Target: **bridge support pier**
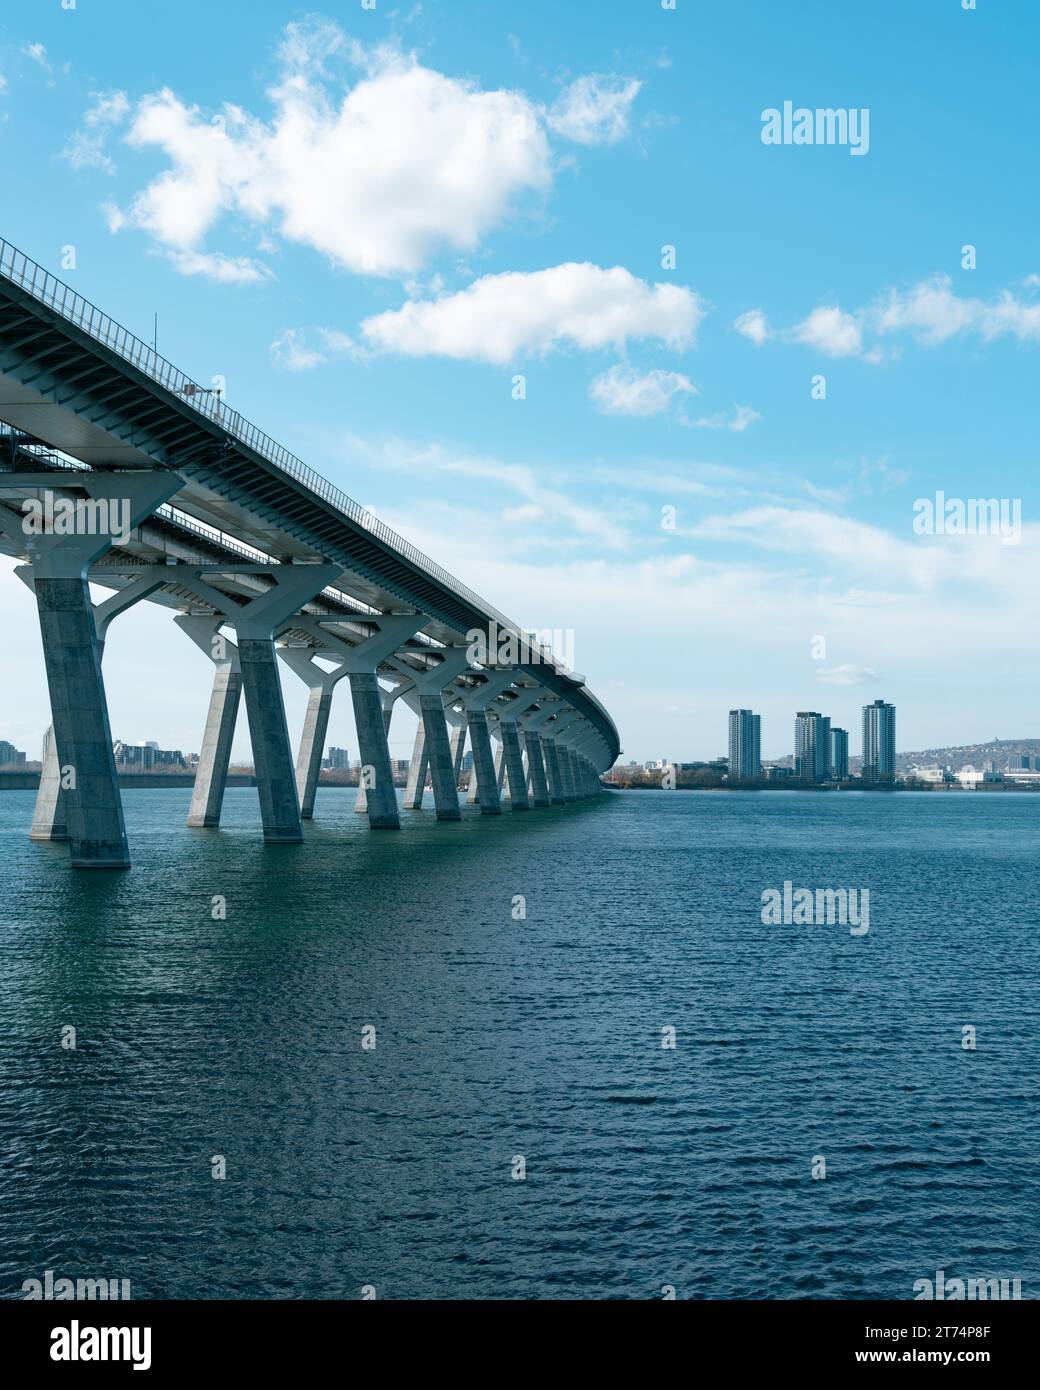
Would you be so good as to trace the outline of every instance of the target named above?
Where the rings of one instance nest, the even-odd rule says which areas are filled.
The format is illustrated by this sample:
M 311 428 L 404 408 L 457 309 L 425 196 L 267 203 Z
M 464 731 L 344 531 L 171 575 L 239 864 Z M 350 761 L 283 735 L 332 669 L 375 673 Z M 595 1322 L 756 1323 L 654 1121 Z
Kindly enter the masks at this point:
M 435 801 L 436 816 L 437 820 L 459 820 L 461 816 L 456 780 L 453 771 L 453 763 L 448 732 L 440 693 L 426 691 L 420 697 L 425 740 Z
M 503 719 L 500 723 L 500 731 L 512 810 L 518 812 L 530 810 L 520 742 L 515 721 Z
M 104 635 L 109 618 L 135 599 L 118 595 L 95 611 L 87 581 L 88 567 L 181 487 L 179 475 L 164 471 L 131 470 L 126 472 L 21 474 L 25 486 L 83 490 L 98 507 L 95 515 L 109 523 L 92 534 L 63 534 L 25 529 L 25 518 L 0 505 L 0 526 L 27 556 L 32 570 L 21 576 L 36 596 L 51 707 L 53 738 L 60 783 L 55 790 L 52 779 L 48 795 L 54 797 L 49 829 L 57 829 L 63 807 L 73 868 L 126 869 L 130 861 L 101 665 Z
M 215 668 L 213 684 L 187 822 L 188 827 L 213 828 L 219 827 L 242 689 L 242 678 L 237 647 L 218 632 L 224 618 L 181 615 L 174 621 L 212 660 Z
M 489 671 L 483 685 L 462 695 L 462 706 L 466 720 L 473 760 L 473 769 L 468 796 L 470 802 L 479 802 L 482 814 L 501 815 L 501 803 L 497 770 L 492 750 L 486 711 L 512 683 L 515 675 L 513 671 Z
M 414 671 L 412 676 L 419 698 L 420 727 L 422 735 L 420 762 L 428 765 L 432 784 L 437 819 L 455 821 L 461 818 L 454 756 L 449 736 L 445 708 L 446 688 L 470 665 L 465 647 L 449 647 L 437 650 L 438 663 L 424 672 Z M 414 790 L 420 807 L 425 772 Z
M 55 578 L 35 575 L 35 583 L 57 754 L 63 786 L 72 867 L 125 869 L 130 863 L 99 652 L 94 633 L 93 608 L 85 578 Z
M 450 736 L 450 742 L 453 766 L 453 770 L 456 787 L 458 787 L 465 750 L 466 732 L 466 726 L 464 721 L 453 725 Z
M 418 810 L 422 809 L 425 786 L 429 765 L 429 757 L 427 752 L 424 720 L 420 717 L 416 733 L 407 781 L 404 802 L 406 809 Z
M 349 679 L 358 740 L 361 765 L 359 792 L 366 791 L 364 808 L 368 815 L 371 829 L 400 829 L 400 820 L 393 780 L 389 748 L 379 685 L 375 672 L 358 671 L 350 673 Z
M 281 684 L 275 654 L 273 632 L 266 636 L 246 636 L 239 627 L 239 663 L 259 798 L 264 839 L 268 843 L 301 843 L 303 834 L 295 771 L 290 745 Z
M 44 732 L 41 776 L 34 808 L 34 814 L 29 836 L 31 840 L 63 842 L 68 840 L 67 820 L 61 785 L 61 775 L 53 724 Z
M 473 758 L 474 777 L 481 813 L 485 815 L 501 815 L 501 806 L 498 785 L 486 715 L 483 709 L 472 709 L 467 711 L 467 723 Z
M 377 678 L 379 666 L 425 626 L 422 614 L 386 614 L 364 619 L 377 627 L 376 632 L 345 653 L 345 664 L 350 684 L 361 764 L 358 795 L 365 791 L 364 807 L 372 829 L 400 829 L 400 821 L 387 737 L 393 701 L 405 686 L 395 691 L 386 706 L 387 693 L 382 691 Z
M 551 737 L 542 736 L 540 741 L 547 774 L 550 792 L 550 800 L 553 805 L 564 804 L 566 798 L 555 744 Z
M 529 730 L 524 733 L 531 784 L 531 793 L 535 808 L 548 807 L 551 803 L 542 753 L 541 742 L 536 732 Z

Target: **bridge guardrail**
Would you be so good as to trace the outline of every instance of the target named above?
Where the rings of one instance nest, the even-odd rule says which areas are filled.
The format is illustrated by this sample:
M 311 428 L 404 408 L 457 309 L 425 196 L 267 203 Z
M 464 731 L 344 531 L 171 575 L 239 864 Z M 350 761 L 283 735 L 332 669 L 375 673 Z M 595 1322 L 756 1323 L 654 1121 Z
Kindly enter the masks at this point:
M 88 300 L 9 243 L 0 238 L 0 274 L 92 337 L 224 430 L 410 560 L 418 568 L 488 616 L 507 632 L 523 635 L 523 630 L 379 519 L 242 416 L 226 407 L 219 396 L 193 381 L 155 350 Z M 543 658 L 559 670 L 550 650 L 542 648 Z

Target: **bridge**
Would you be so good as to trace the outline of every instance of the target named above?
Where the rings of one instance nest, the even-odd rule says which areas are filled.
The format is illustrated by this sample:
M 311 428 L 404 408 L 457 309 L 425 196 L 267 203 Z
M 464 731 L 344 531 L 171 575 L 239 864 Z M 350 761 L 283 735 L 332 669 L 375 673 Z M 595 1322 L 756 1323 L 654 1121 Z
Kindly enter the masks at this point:
M 16 571 L 37 605 L 52 713 L 31 836 L 68 842 L 73 867 L 119 869 L 130 865 L 101 665 L 108 627 L 129 606 L 144 600 L 172 610 L 174 625 L 211 660 L 214 676 L 188 824 L 218 827 L 240 703 L 245 703 L 265 841 L 298 843 L 311 816 L 334 691 L 344 677 L 350 689 L 362 767 L 357 806 L 373 830 L 401 828 L 387 737 L 394 706 L 401 699 L 419 718 L 404 802 L 420 810 L 428 778 L 438 820 L 460 820 L 459 777 L 467 740 L 475 767 L 468 794 L 484 815 L 526 811 L 603 794 L 599 776 L 615 762 L 620 744 L 613 720 L 582 679 L 537 640 L 232 409 L 218 391 L 202 386 L 21 252 L 0 240 L 0 552 L 22 561 Z M 293 755 L 286 722 L 278 660 L 306 682 L 309 694 L 301 743 Z M 112 591 L 95 605 L 90 585 Z

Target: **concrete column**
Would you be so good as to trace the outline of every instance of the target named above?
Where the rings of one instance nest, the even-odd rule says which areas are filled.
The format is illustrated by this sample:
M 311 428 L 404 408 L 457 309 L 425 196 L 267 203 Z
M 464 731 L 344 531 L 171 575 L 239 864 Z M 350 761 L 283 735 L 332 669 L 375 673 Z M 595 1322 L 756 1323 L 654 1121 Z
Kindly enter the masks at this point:
M 437 820 L 459 820 L 461 816 L 453 761 L 441 693 L 425 690 L 420 697 L 423 723 L 436 809 Z
M 219 826 L 242 690 L 242 675 L 236 659 L 234 670 L 228 664 L 215 670 L 209 706 L 187 823 L 194 827 L 215 828 Z
M 65 808 L 72 866 L 87 868 L 129 868 L 130 862 L 99 655 L 95 639 L 93 608 L 85 578 L 51 578 L 36 574 L 35 586 L 59 764 L 66 791 Z
M 530 806 L 528 795 L 521 748 L 516 723 L 512 721 L 502 721 L 500 729 L 512 808 L 513 811 L 527 811 Z
M 503 747 L 496 739 L 492 738 L 496 784 L 500 800 L 505 793 L 506 772 Z
M 44 734 L 41 778 L 37 794 L 30 836 L 33 840 L 63 842 L 68 840 L 67 825 L 56 741 L 52 724 Z M 107 599 L 93 606 L 95 636 L 99 659 L 103 659 L 106 633 L 114 617 L 161 587 L 159 579 L 150 571 L 143 576 L 138 575 Z M 15 572 L 30 591 L 34 593 L 35 579 L 32 565 L 17 566 Z
M 423 748 L 420 761 L 424 755 L 429 767 L 437 819 L 454 821 L 461 818 L 453 752 L 449 738 L 444 702 L 453 703 L 457 698 L 454 692 L 446 693 L 447 689 L 470 665 L 465 647 L 452 646 L 432 650 L 425 654 L 426 667 L 422 668 L 409 664 L 409 670 L 419 697 L 419 711 L 423 735 Z
M 425 786 L 429 764 L 429 758 L 427 753 L 424 722 L 421 717 L 416 733 L 408 776 L 404 802 L 406 809 L 418 810 L 422 808 Z
M 323 683 L 310 688 L 301 739 L 297 755 L 295 773 L 301 818 L 305 820 L 312 819 L 332 704 L 334 686 Z
M 464 722 L 453 725 L 450 737 L 455 781 L 457 787 L 460 779 L 462 763 L 465 751 L 466 731 L 466 726 Z
M 560 765 L 561 779 L 563 783 L 565 799 L 569 803 L 573 803 L 576 799 L 569 751 L 565 745 L 557 742 L 557 753 Z
M 330 672 L 316 665 L 313 658 L 319 653 L 316 646 L 278 646 L 276 655 L 309 686 L 308 700 L 294 771 L 301 820 L 312 820 L 331 711 L 335 686 L 346 670 Z
M 295 767 L 290 744 L 274 639 L 293 615 L 339 574 L 338 566 L 321 564 L 317 565 L 280 565 L 269 571 L 275 586 L 230 615 L 237 632 L 242 688 L 250 734 L 265 843 L 299 843 L 304 839 Z
M 525 731 L 525 739 L 529 770 L 531 778 L 533 803 L 536 808 L 549 806 L 551 802 L 546 776 L 545 765 L 543 760 L 541 742 L 537 734 L 532 731 Z
M 0 505 L 0 526 L 32 564 L 31 584 L 36 596 L 51 706 L 53 733 L 61 782 L 71 863 L 78 868 L 124 869 L 130 864 L 101 665 L 100 641 L 105 637 L 96 624 L 86 576 L 90 566 L 180 488 L 183 481 L 174 472 L 137 470 L 90 473 L 46 471 L 18 475 L 25 487 L 84 491 L 92 501 L 108 504 L 97 510 L 98 521 L 107 516 L 108 527 L 93 534 L 61 535 L 52 530 L 26 531 L 25 518 Z
M 391 762 L 378 681 L 374 672 L 356 671 L 349 674 L 361 764 L 361 782 L 371 776 L 373 785 L 366 785 L 366 808 L 371 829 L 400 829 L 400 820 L 393 780 Z
M 562 778 L 561 770 L 554 741 L 548 737 L 541 737 L 541 744 L 550 790 L 550 800 L 552 804 L 564 804 L 566 800 L 566 793 Z
M 265 843 L 300 843 L 303 838 L 299 798 L 273 638 L 240 636 L 238 645 L 242 687 L 249 728 Z
M 202 649 L 214 664 L 214 678 L 187 823 L 192 828 L 215 828 L 219 826 L 241 696 L 242 680 L 237 647 L 219 632 L 224 619 L 219 616 L 202 617 L 184 615 L 175 619 L 176 624 Z
M 501 815 L 501 807 L 498 786 L 486 716 L 484 709 L 469 709 L 466 714 L 471 748 L 473 753 L 475 778 L 481 812 L 485 815 Z
M 388 738 L 393 714 L 393 706 L 397 696 L 401 692 L 399 688 L 388 692 L 383 686 L 379 685 L 379 693 L 382 715 L 384 734 L 389 742 Z M 368 809 L 367 798 L 367 792 L 364 776 L 359 774 L 359 786 L 354 808 L 356 814 L 366 814 Z M 393 775 L 393 766 L 391 761 L 391 779 Z
M 65 842 L 68 836 L 64 798 L 61 788 L 61 777 L 55 736 L 52 724 L 44 733 L 41 777 L 35 804 L 30 836 L 32 840 Z
M 487 670 L 484 684 L 466 692 L 461 696 L 470 736 L 470 745 L 474 760 L 474 776 L 471 780 L 468 797 L 469 802 L 479 801 L 482 814 L 499 815 L 501 811 L 498 778 L 490 740 L 486 711 L 512 684 L 516 674 L 514 670 L 497 671 Z
M 350 650 L 345 657 L 359 742 L 362 784 L 367 775 L 373 779 L 373 785 L 365 788 L 365 805 L 371 829 L 400 829 L 400 818 L 393 780 L 388 741 L 388 730 L 394 699 L 401 689 L 385 700 L 389 693 L 381 691 L 376 674 L 381 664 L 421 630 L 427 620 L 422 614 L 380 614 L 364 620 L 376 627 L 376 631 Z

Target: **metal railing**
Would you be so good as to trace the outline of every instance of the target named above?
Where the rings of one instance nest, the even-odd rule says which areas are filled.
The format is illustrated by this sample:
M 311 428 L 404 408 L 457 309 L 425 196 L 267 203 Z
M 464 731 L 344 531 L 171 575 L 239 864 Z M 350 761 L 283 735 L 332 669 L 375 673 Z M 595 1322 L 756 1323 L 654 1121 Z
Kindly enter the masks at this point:
M 523 630 L 372 514 L 235 411 L 229 410 L 217 394 L 193 381 L 151 347 L 9 243 L 0 238 L 0 274 L 113 352 L 232 436 L 398 552 L 427 575 L 495 621 L 503 630 L 521 636 Z M 555 667 L 556 660 L 546 648 L 542 657 Z

